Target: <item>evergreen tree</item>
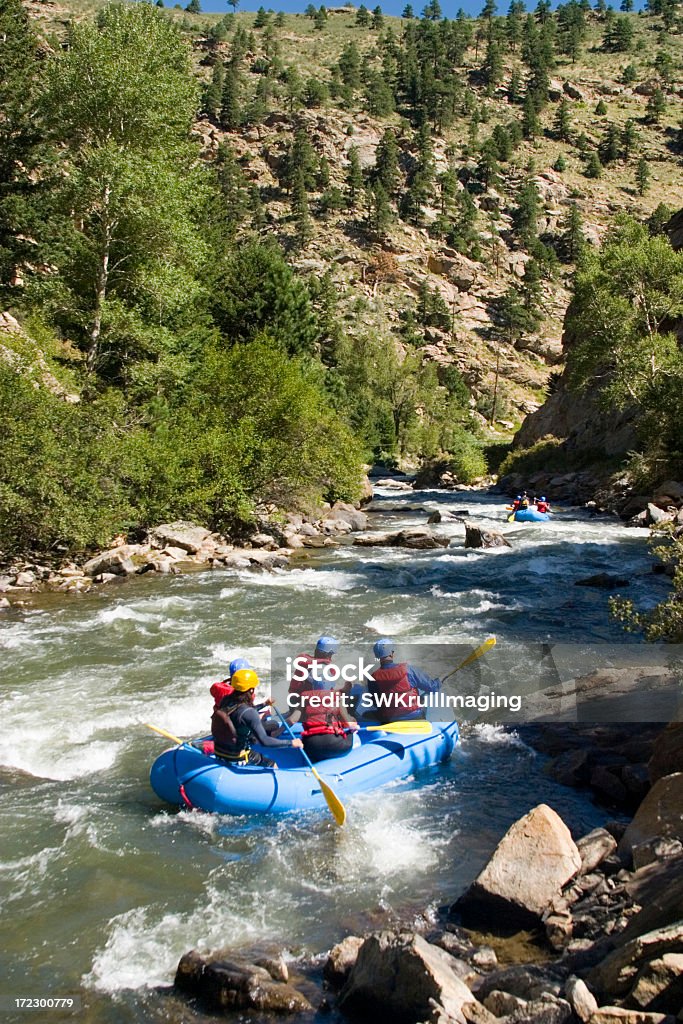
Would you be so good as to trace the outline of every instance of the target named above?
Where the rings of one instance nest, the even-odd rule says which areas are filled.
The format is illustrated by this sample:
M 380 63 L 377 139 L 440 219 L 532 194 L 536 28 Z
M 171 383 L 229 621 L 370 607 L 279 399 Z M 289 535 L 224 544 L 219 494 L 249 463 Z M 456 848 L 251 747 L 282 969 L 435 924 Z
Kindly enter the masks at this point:
M 351 96 L 361 86 L 361 61 L 360 54 L 354 41 L 346 44 L 340 56 L 338 65 L 342 81 L 350 92 Z
M 508 88 L 508 96 L 511 103 L 519 103 L 522 99 L 522 77 L 518 69 L 514 69 L 511 76 Z
M 646 222 L 649 232 L 651 236 L 661 235 L 665 234 L 665 227 L 667 223 L 671 218 L 673 212 L 665 203 L 659 203 Z
M 188 13 L 193 14 L 201 14 L 201 6 L 199 0 L 191 0 L 188 4 L 185 9 Z
M 540 209 L 540 200 L 537 187 L 532 179 L 527 179 L 519 192 L 517 205 L 513 211 L 512 218 L 512 224 L 517 236 L 527 248 L 533 243 L 537 236 L 537 222 Z
M 638 130 L 635 123 L 632 119 L 628 119 L 625 123 L 622 135 L 622 148 L 624 159 L 628 161 L 633 153 L 638 143 Z
M 260 6 L 257 11 L 256 17 L 254 21 L 254 28 L 259 29 L 264 28 L 268 23 L 270 16 L 264 7 Z
M 586 177 L 591 178 L 597 178 L 601 177 L 602 171 L 602 166 L 598 152 L 596 150 L 592 150 L 588 155 L 584 172 Z
M 530 323 L 534 321 L 534 328 L 540 320 L 542 301 L 542 272 L 538 261 L 532 257 L 526 264 L 521 291 L 525 308 L 530 315 Z
M 223 92 L 225 81 L 225 67 L 220 61 L 213 66 L 211 81 L 205 86 L 202 105 L 202 110 L 210 119 L 215 120 L 218 118 L 222 107 L 223 97 Z
M 666 109 L 666 102 L 663 91 L 657 87 L 649 98 L 646 109 L 648 119 L 651 123 L 658 124 L 662 115 Z
M 329 162 L 324 155 L 320 157 L 318 168 L 316 186 L 318 191 L 323 192 L 329 188 L 330 184 L 330 173 Z
M 499 46 L 495 40 L 491 39 L 488 44 L 484 64 L 482 69 L 485 82 L 487 86 L 487 91 L 490 96 L 502 80 L 503 74 L 503 64 L 502 57 Z
M 314 233 L 309 209 L 307 191 L 303 170 L 299 167 L 295 173 L 292 188 L 292 200 L 291 205 L 295 228 L 296 241 L 299 248 L 305 248 Z
M 415 17 L 413 8 L 411 4 L 407 4 L 403 9 L 401 17 L 404 19 L 410 20 Z
M 373 116 L 382 117 L 388 117 L 394 110 L 394 98 L 392 90 L 379 72 L 370 72 L 366 84 L 366 108 Z
M 567 262 L 577 263 L 586 244 L 580 211 L 576 203 L 572 203 L 561 226 L 562 230 L 560 237 L 560 246 L 563 257 Z
M 215 171 L 219 194 L 218 212 L 210 219 L 219 225 L 221 233 L 230 242 L 246 221 L 249 209 L 249 196 L 246 178 L 234 152 L 226 142 L 219 145 L 215 163 Z
M 435 22 L 441 20 L 442 16 L 442 12 L 439 0 L 429 0 L 428 4 L 425 7 L 422 12 L 422 15 L 425 20 L 430 20 Z
M 498 180 L 498 173 L 499 169 L 496 145 L 492 138 L 485 142 L 481 148 L 477 171 L 478 177 L 485 189 L 494 188 Z
M 368 190 L 368 215 L 367 222 L 370 230 L 379 240 L 383 240 L 387 235 L 392 219 L 392 213 L 388 195 L 380 180 L 374 180 Z
M 562 154 L 559 154 L 553 166 L 553 170 L 559 173 L 563 173 L 566 169 L 567 164 Z
M 275 21 L 275 25 L 278 29 L 284 27 L 286 23 L 286 19 L 284 11 L 279 11 L 276 16 Z
M 380 182 L 387 195 L 391 197 L 396 193 L 400 177 L 398 160 L 399 156 L 399 149 L 394 132 L 390 129 L 386 129 L 377 147 L 375 160 L 374 179 Z
M 359 151 L 356 146 L 352 146 L 348 153 L 349 163 L 346 178 L 348 193 L 348 203 L 351 208 L 355 208 L 357 203 L 358 197 L 363 187 L 363 175 L 359 155 Z
M 643 157 L 641 157 L 638 162 L 636 169 L 636 185 L 639 196 L 643 196 L 649 188 L 650 182 L 650 173 L 647 160 Z
M 355 23 L 357 27 L 364 28 L 369 27 L 371 20 L 370 13 L 367 7 L 363 4 L 361 4 L 356 13 L 356 19 Z
M 12 295 L 11 284 L 20 281 L 27 263 L 35 262 L 38 253 L 37 242 L 41 234 L 41 219 L 35 203 L 36 194 L 46 176 L 42 166 L 46 154 L 38 111 L 38 78 L 40 70 L 34 37 L 25 8 L 19 0 L 0 0 L 0 184 L 0 302 Z
M 315 19 L 317 13 L 317 9 L 313 3 L 309 3 L 305 9 L 304 16 L 311 20 Z
M 603 99 L 601 98 L 596 106 L 595 111 L 596 116 L 604 116 L 608 113 L 608 109 Z
M 511 0 L 505 23 L 505 34 L 509 45 L 512 52 L 515 53 L 522 39 L 523 25 L 523 16 L 525 9 L 525 5 L 523 0 Z
M 571 130 L 570 106 L 566 97 L 562 97 L 557 109 L 554 127 L 556 136 L 562 141 L 568 142 L 570 138 Z
M 620 9 L 623 13 L 624 12 L 628 13 L 634 10 L 634 0 L 621 0 Z
M 630 63 L 624 67 L 621 78 L 622 83 L 627 86 L 635 83 L 638 78 L 638 71 L 634 64 Z
M 373 9 L 371 26 L 373 30 L 380 31 L 384 25 L 384 16 L 381 7 L 378 5 Z
M 219 118 L 221 127 L 230 130 L 238 128 L 242 123 L 241 92 L 241 84 L 239 72 L 232 60 L 228 65 L 225 73 L 222 92 L 220 114 Z
M 320 31 L 325 28 L 328 19 L 327 10 L 322 4 L 317 11 L 314 20 L 314 26 L 316 30 Z
M 614 162 L 619 159 L 621 148 L 621 143 L 620 132 L 618 126 L 614 124 L 609 124 L 599 146 L 599 154 L 603 166 Z
M 540 132 L 540 123 L 535 102 L 531 93 L 527 91 L 524 100 L 522 122 L 522 131 L 525 138 L 533 141 Z

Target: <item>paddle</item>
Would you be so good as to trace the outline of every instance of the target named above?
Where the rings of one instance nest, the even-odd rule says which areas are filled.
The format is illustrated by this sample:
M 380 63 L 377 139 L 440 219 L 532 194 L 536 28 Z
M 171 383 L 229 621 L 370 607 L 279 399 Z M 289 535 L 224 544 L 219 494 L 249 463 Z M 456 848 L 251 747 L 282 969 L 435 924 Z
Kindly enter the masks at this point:
M 459 665 L 441 680 L 442 684 L 448 679 L 462 669 L 473 662 L 486 653 L 496 644 L 496 637 L 490 637 L 472 653 Z
M 163 729 L 147 723 L 144 723 L 146 727 L 155 732 L 173 741 L 179 745 L 183 745 L 186 741 L 183 740 L 177 737 Z
M 400 734 L 430 734 L 432 731 L 432 726 L 430 722 L 425 720 L 406 720 L 380 725 L 365 726 L 366 731 L 383 731 Z
M 507 518 L 507 522 L 511 523 L 515 521 L 515 512 L 512 512 Z
M 318 783 L 323 796 L 332 815 L 335 821 L 340 827 L 344 825 L 346 818 L 346 811 L 344 806 L 331 788 L 321 777 L 303 748 L 299 751 L 310 768 L 314 777 Z M 293 740 L 295 738 L 289 724 L 277 708 L 273 706 L 272 708 Z

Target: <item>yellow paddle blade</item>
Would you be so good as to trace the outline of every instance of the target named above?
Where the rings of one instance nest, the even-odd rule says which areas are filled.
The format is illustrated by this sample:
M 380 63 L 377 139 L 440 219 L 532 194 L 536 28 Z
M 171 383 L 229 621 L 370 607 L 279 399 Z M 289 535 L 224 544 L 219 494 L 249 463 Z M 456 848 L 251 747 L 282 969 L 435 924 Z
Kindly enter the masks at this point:
M 432 730 L 432 724 L 425 720 L 415 720 L 411 721 L 399 721 L 382 725 L 373 725 L 365 727 L 368 731 L 382 731 L 400 734 L 431 734 Z
M 319 785 L 328 807 L 338 826 L 344 826 L 346 819 L 346 811 L 344 806 L 329 785 L 325 783 L 315 768 L 311 769 Z
M 515 512 L 513 512 L 507 517 L 507 521 L 511 523 L 515 521 Z
M 147 723 L 144 723 L 147 728 L 171 740 L 181 746 L 185 741 L 177 737 L 163 729 Z
M 496 643 L 496 637 L 494 636 L 489 638 L 478 648 L 471 654 L 458 666 L 458 670 L 463 668 L 475 661 L 493 647 Z

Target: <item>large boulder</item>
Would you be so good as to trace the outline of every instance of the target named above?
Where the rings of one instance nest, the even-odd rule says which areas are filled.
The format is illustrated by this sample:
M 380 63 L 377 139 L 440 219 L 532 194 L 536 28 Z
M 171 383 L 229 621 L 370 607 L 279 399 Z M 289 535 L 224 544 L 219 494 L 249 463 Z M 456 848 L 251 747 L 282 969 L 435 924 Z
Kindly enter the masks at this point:
M 358 510 L 352 505 L 342 502 L 336 502 L 326 516 L 326 520 L 336 521 L 347 524 L 354 531 L 363 531 L 367 529 L 368 523 L 368 516 L 363 512 Z
M 676 1013 L 683 1005 L 683 952 L 679 953 L 665 953 L 660 957 L 650 961 L 642 968 L 628 997 L 628 1002 L 642 1009 L 660 1012 Z
M 392 539 L 391 546 L 404 547 L 421 550 L 432 549 L 447 547 L 449 543 L 449 539 L 438 535 L 434 533 L 426 526 L 419 526 L 400 530 Z
M 545 804 L 540 804 L 512 825 L 497 847 L 487 865 L 452 909 L 468 924 L 485 926 L 489 931 L 493 920 L 499 930 L 536 926 L 562 888 L 581 869 L 581 857 L 567 827 L 557 813 Z
M 347 979 L 349 974 L 357 959 L 359 951 L 365 940 L 360 937 L 351 935 L 346 937 L 331 949 L 323 969 L 323 977 L 333 988 L 339 988 Z
M 590 991 L 583 980 L 575 976 L 571 976 L 567 981 L 565 987 L 565 994 L 576 1016 L 585 1023 L 589 1020 L 593 1013 L 597 1011 L 598 1005 L 594 995 Z
M 452 969 L 450 955 L 414 933 L 384 931 L 369 936 L 363 944 L 347 981 L 340 995 L 339 1004 L 343 1011 L 390 1024 L 413 1024 L 417 1021 L 436 1021 L 442 1013 L 451 1021 L 465 1024 L 463 1009 L 467 1004 L 473 1004 L 484 1013 L 469 989 Z
M 253 1010 L 278 1013 L 301 1013 L 312 1012 L 313 1008 L 308 1000 L 291 985 L 274 980 L 268 970 L 263 967 L 236 959 L 212 959 L 204 957 L 194 950 L 182 956 L 178 966 L 175 979 L 176 988 L 194 997 L 198 998 L 210 1008 L 224 1011 Z
M 676 1024 L 675 1018 L 667 1014 L 654 1013 L 615 1006 L 602 1006 L 590 1018 L 588 1024 Z
M 619 844 L 619 854 L 625 857 L 631 855 L 633 847 L 656 837 L 670 838 L 683 840 L 683 771 L 658 779 L 642 802 Z
M 212 532 L 189 521 L 177 521 L 169 524 L 163 524 L 150 531 L 149 538 L 151 544 L 161 548 L 171 545 L 182 549 L 191 554 L 196 554 L 205 544 Z
M 581 860 L 580 875 L 592 873 L 602 862 L 606 858 L 616 851 L 617 847 L 616 839 L 605 828 L 596 828 L 576 842 Z
M 486 530 L 471 521 L 465 521 L 465 548 L 481 548 L 510 547 L 512 546 L 500 532 L 490 529 Z
M 113 573 L 119 575 L 129 575 L 137 571 L 131 556 L 142 553 L 143 549 L 137 545 L 121 545 L 107 551 L 101 552 L 89 560 L 83 565 L 82 570 L 87 576 L 92 577 L 105 573 Z
M 624 999 L 637 985 L 639 976 L 645 967 L 655 961 L 660 960 L 670 953 L 678 955 L 683 953 L 683 920 L 679 920 L 666 927 L 654 930 L 639 936 L 621 945 L 600 962 L 590 973 L 587 980 L 592 989 L 603 996 L 612 999 Z

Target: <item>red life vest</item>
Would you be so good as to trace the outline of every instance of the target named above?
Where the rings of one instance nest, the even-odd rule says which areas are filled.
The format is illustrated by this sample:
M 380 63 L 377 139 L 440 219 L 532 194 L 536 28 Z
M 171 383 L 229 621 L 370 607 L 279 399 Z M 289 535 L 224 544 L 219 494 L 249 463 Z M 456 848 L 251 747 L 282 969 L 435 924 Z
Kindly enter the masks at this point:
M 210 693 L 214 700 L 214 711 L 218 709 L 223 699 L 234 692 L 233 688 L 230 684 L 228 679 L 221 681 L 213 684 L 210 689 Z
M 411 686 L 408 677 L 408 666 L 405 662 L 375 669 L 372 674 L 373 682 L 368 685 L 369 692 L 375 694 L 395 694 L 401 696 L 401 700 L 392 701 L 390 706 L 378 706 L 375 710 L 375 715 L 380 722 L 387 722 L 404 717 L 408 714 L 420 710 L 418 690 Z
M 333 690 L 308 690 L 298 691 L 301 701 L 301 720 L 303 727 L 302 736 L 307 737 L 318 735 L 345 735 L 348 729 L 348 725 L 342 716 L 339 707 L 339 693 Z M 325 703 L 321 703 L 324 697 Z
M 331 656 L 324 656 L 317 658 L 307 654 L 300 654 L 294 660 L 298 663 L 297 668 L 300 672 L 302 668 L 306 669 L 309 674 L 316 665 L 327 665 L 331 663 Z M 289 693 L 295 693 L 300 694 L 310 689 L 310 679 L 308 677 L 303 680 L 298 680 L 292 679 L 289 686 Z
M 549 507 L 547 502 L 537 501 L 536 506 L 537 510 L 542 513 L 547 513 Z

